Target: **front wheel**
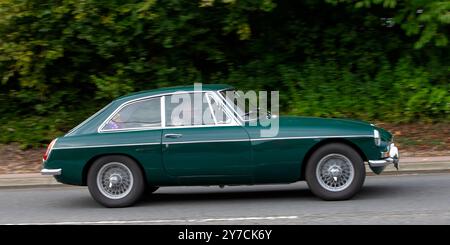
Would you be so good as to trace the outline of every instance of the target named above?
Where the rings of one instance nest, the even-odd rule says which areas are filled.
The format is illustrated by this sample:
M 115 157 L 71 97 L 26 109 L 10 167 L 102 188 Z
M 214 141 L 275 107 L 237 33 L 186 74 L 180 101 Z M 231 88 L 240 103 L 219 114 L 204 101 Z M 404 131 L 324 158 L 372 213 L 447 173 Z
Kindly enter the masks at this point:
M 351 147 L 340 143 L 332 143 L 321 147 L 312 154 L 307 164 L 305 176 L 309 187 L 315 195 L 325 200 L 345 200 L 354 196 L 361 188 L 364 182 L 366 174 L 363 160 L 359 154 Z
M 145 181 L 141 170 L 136 162 L 129 158 L 124 156 L 104 156 L 95 161 L 89 170 L 87 178 L 88 189 L 95 200 L 106 207 L 124 207 L 132 205 L 139 200 L 143 193 L 145 188 Z

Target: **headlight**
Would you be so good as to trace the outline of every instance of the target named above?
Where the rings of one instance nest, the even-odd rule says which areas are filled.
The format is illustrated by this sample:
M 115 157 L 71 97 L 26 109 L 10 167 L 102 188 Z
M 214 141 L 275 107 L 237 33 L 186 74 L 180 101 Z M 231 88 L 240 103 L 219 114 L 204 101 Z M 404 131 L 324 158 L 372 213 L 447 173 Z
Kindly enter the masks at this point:
M 374 141 L 377 146 L 380 146 L 381 142 L 380 134 L 378 130 L 374 129 Z

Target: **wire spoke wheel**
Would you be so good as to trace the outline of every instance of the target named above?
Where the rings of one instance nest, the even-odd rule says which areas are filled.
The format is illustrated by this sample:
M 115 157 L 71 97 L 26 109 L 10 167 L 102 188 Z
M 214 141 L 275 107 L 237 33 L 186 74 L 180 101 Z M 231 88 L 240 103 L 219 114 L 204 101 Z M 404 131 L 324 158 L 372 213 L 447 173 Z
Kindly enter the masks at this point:
M 320 185 L 325 189 L 329 191 L 336 192 L 342 191 L 351 185 L 355 175 L 355 171 L 352 162 L 345 156 L 341 154 L 330 154 L 325 156 L 321 159 L 317 165 L 316 172 L 316 177 Z
M 112 199 L 120 199 L 125 197 L 129 194 L 132 189 L 134 182 L 133 175 L 131 171 L 127 166 L 122 163 L 118 162 L 111 162 L 102 166 L 98 172 L 97 177 L 97 185 L 101 193 L 106 197 Z

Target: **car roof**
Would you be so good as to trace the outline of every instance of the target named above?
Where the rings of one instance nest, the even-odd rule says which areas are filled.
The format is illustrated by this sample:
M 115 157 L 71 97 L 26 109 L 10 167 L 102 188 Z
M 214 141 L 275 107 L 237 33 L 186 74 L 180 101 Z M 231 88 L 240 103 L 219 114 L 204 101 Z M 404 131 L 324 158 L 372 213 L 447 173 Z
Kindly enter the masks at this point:
M 131 93 L 120 97 L 115 100 L 122 100 L 126 101 L 127 100 L 138 99 L 144 97 L 156 95 L 161 94 L 189 91 L 194 91 L 194 85 L 191 85 L 187 86 L 179 86 L 160 88 L 151 90 L 147 90 Z M 233 87 L 229 85 L 225 84 L 202 84 L 202 91 L 217 91 L 227 89 L 232 89 Z

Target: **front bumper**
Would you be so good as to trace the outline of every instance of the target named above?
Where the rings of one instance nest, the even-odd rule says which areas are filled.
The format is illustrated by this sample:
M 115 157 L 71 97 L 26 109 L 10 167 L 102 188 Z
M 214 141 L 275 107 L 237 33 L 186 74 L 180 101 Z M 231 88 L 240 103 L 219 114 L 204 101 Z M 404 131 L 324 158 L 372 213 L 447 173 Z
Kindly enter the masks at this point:
M 394 143 L 391 143 L 388 150 L 388 157 L 380 160 L 369 160 L 369 165 L 371 168 L 384 167 L 390 164 L 394 164 L 394 168 L 395 166 L 398 171 L 399 167 L 399 154 L 398 149 L 395 145 Z
M 62 169 L 42 169 L 41 172 L 42 175 L 47 175 L 54 176 L 61 175 L 62 171 Z

